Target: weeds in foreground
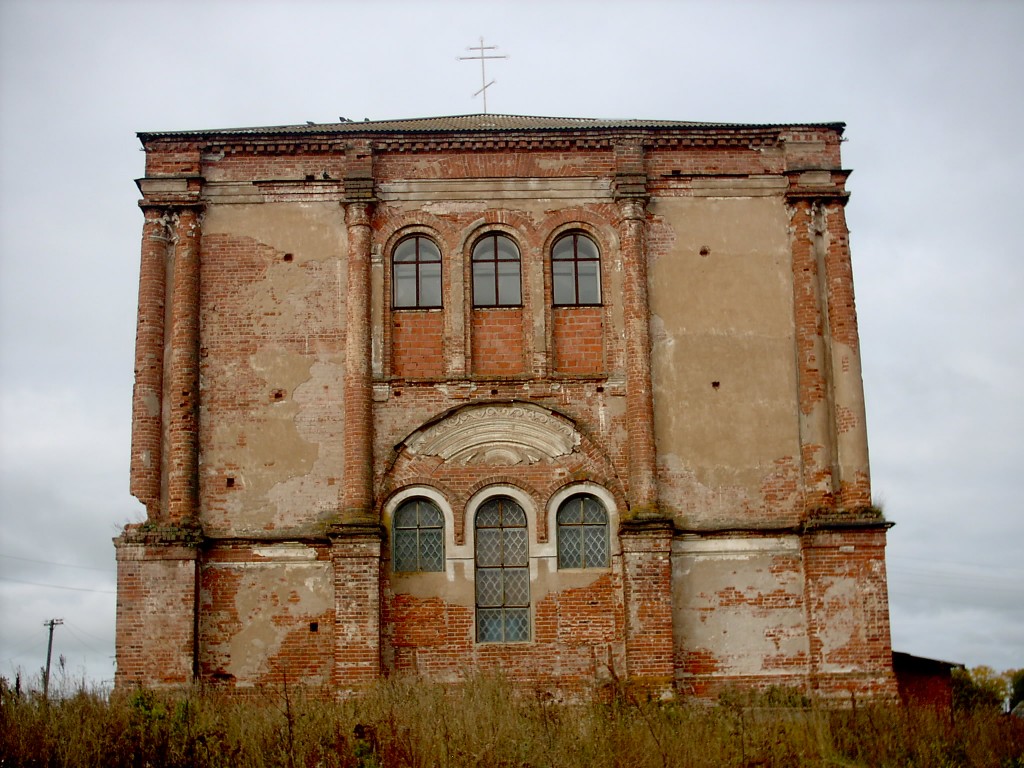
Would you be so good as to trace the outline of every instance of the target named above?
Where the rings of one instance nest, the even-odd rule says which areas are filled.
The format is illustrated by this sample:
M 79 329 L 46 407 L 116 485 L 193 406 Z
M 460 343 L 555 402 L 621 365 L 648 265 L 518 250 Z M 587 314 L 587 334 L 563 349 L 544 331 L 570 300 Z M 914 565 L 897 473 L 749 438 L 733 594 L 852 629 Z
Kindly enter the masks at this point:
M 243 695 L 196 689 L 174 694 L 143 689 L 110 695 L 81 686 L 47 702 L 35 693 L 0 688 L 0 766 L 175 768 L 179 767 L 398 768 L 485 766 L 493 768 L 732 766 L 738 768 L 798 766 L 913 766 L 920 768 L 962 766 L 1024 768 L 1024 721 L 990 712 L 955 714 L 887 706 L 841 710 L 817 709 L 801 698 L 725 696 L 719 705 L 650 701 L 620 686 L 609 695 L 586 697 L 579 703 L 560 703 L 544 691 L 529 692 L 494 677 L 476 677 L 451 687 L 414 677 L 397 677 L 381 682 L 356 699 L 336 700 L 287 685 Z

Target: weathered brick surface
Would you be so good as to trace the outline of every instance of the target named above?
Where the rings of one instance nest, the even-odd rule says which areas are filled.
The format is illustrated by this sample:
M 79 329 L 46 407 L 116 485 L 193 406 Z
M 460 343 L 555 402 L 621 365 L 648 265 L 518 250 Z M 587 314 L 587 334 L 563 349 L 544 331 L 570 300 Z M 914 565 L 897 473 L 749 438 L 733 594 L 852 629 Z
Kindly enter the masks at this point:
M 128 687 L 135 685 L 172 686 L 188 685 L 193 678 L 197 551 L 193 548 L 172 544 L 133 542 L 134 532 L 130 530 L 114 543 L 117 549 L 118 583 L 116 646 L 117 662 L 115 686 Z
M 499 669 L 515 679 L 572 690 L 604 678 L 630 678 L 654 690 L 709 695 L 731 684 L 791 684 L 829 696 L 891 694 L 882 525 L 872 520 L 859 356 L 838 126 L 640 126 L 598 129 L 582 124 L 551 130 L 425 130 L 353 125 L 264 132 L 143 135 L 147 150 L 132 445 L 131 490 L 147 506 L 149 533 L 130 531 L 119 541 L 118 682 L 185 683 L 192 675 L 238 687 L 289 682 L 353 690 L 395 670 L 454 679 L 470 668 Z M 490 493 L 512 494 L 528 513 L 530 639 L 513 643 L 476 642 L 473 508 Z M 392 574 L 390 514 L 410 494 L 426 494 L 444 509 L 446 554 L 443 573 Z M 610 513 L 609 563 L 590 570 L 559 570 L 555 509 L 580 489 L 600 494 Z M 568 232 L 585 232 L 600 252 L 601 306 L 553 307 L 550 248 Z M 412 233 L 431 239 L 441 253 L 442 307 L 392 309 L 391 253 Z M 490 232 L 513 239 L 521 256 L 521 307 L 476 308 L 473 301 L 473 247 Z

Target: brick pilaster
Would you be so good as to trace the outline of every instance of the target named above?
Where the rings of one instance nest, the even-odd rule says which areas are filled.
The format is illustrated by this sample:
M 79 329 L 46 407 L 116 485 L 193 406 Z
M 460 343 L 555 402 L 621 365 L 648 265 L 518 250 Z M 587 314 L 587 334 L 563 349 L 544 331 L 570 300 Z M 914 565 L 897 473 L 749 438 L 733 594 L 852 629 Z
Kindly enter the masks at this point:
M 834 500 L 832 407 L 830 401 L 829 369 L 831 365 L 825 341 L 826 334 L 821 285 L 821 234 L 816 217 L 816 204 L 807 199 L 799 199 L 790 206 L 795 326 L 797 353 L 797 374 L 800 435 L 805 511 L 833 508 Z
M 342 523 L 371 523 L 373 518 L 372 459 L 373 424 L 372 419 L 372 341 L 370 317 L 371 251 L 370 202 L 354 201 L 346 204 L 345 211 L 348 239 L 347 269 L 348 273 L 346 307 L 346 337 L 344 391 L 345 440 L 344 458 L 345 478 L 342 494 Z
M 381 675 L 381 551 L 383 534 L 379 526 L 341 525 L 331 532 L 335 606 L 335 641 L 333 682 L 336 690 L 354 690 L 375 681 Z
M 674 678 L 671 547 L 673 527 L 670 521 L 659 520 L 643 521 L 636 520 L 623 523 L 619 532 L 622 548 L 626 627 L 626 660 L 627 674 L 631 681 L 654 692 L 666 693 L 671 690 Z
M 645 198 L 630 195 L 619 200 L 619 234 L 624 276 L 624 313 L 626 360 L 626 399 L 629 469 L 629 517 L 656 517 L 658 513 L 653 405 L 647 261 L 645 238 Z
M 880 520 L 853 520 L 849 515 L 842 515 L 830 525 L 810 529 L 804 536 L 803 551 L 805 574 L 805 589 L 812 689 L 821 696 L 844 699 L 850 697 L 895 698 L 896 692 L 893 673 L 885 559 L 885 543 L 888 524 Z
M 145 207 L 141 254 L 135 361 L 135 379 L 133 393 L 130 492 L 146 506 L 148 520 L 155 521 L 161 518 L 162 411 L 164 363 L 164 339 L 167 261 L 170 241 L 167 210 L 157 207 Z
M 139 526 L 128 526 L 123 534 L 114 540 L 117 563 L 116 658 L 115 686 L 119 688 L 138 685 L 157 687 L 188 685 L 195 676 L 196 626 L 197 549 L 185 542 L 162 540 L 159 534 L 142 531 Z
M 170 405 L 167 429 L 167 518 L 172 524 L 195 520 L 198 515 L 198 422 L 199 400 L 199 345 L 200 237 L 199 210 L 194 207 L 184 207 L 178 212 L 174 235 L 173 270 L 170 322 L 170 357 L 168 365 L 168 387 L 164 394 Z
M 858 329 L 848 231 L 845 218 L 845 199 L 823 206 L 822 216 L 827 238 L 825 261 L 832 378 L 836 431 L 836 465 L 840 507 L 847 510 L 863 509 L 872 505 L 871 495 L 866 424 Z

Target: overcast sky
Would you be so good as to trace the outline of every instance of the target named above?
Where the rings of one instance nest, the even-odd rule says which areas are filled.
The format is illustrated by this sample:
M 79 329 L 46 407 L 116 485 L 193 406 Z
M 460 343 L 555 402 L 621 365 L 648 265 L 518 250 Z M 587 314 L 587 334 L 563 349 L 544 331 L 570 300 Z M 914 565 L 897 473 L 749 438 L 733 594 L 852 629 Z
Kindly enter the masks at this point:
M 601 2 L 180 2 L 0 1 L 0 676 L 37 672 L 46 657 L 45 619 L 64 618 L 55 634 L 54 657 L 65 655 L 69 674 L 103 682 L 113 679 L 115 563 L 111 539 L 125 522 L 142 519 L 141 507 L 128 493 L 130 414 L 141 217 L 134 180 L 145 172 L 135 132 L 466 114 L 482 111 L 479 65 L 456 60 L 482 36 L 510 58 L 490 64 L 489 111 L 510 114 L 770 123 L 846 121 L 845 166 L 854 169 L 848 210 L 862 342 L 874 493 L 891 521 L 888 558 L 894 649 L 971 665 L 1024 668 L 1024 517 L 1019 486 L 1024 478 L 1024 286 L 1019 191 L 1024 169 L 1024 2 Z

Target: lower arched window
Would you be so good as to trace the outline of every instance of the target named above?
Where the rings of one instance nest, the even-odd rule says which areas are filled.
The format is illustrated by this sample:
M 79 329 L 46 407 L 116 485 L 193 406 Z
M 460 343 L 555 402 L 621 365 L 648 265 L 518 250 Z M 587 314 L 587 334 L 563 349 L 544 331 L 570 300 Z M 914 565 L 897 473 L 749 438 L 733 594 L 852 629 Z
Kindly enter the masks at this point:
M 528 641 L 530 634 L 530 590 L 527 518 L 523 508 L 511 498 L 500 496 L 486 500 L 476 512 L 475 537 L 477 642 L 513 642 Z
M 423 498 L 415 498 L 404 502 L 394 513 L 393 522 L 393 554 L 394 572 L 439 571 L 444 570 L 444 519 L 440 509 L 430 500 Z
M 608 516 L 604 506 L 596 497 L 588 494 L 578 494 L 570 497 L 559 506 L 557 513 L 557 543 L 559 568 L 587 568 L 606 567 L 609 562 L 609 545 Z

